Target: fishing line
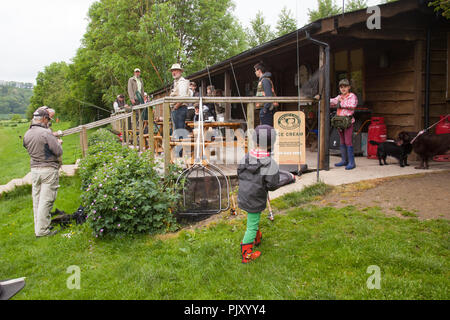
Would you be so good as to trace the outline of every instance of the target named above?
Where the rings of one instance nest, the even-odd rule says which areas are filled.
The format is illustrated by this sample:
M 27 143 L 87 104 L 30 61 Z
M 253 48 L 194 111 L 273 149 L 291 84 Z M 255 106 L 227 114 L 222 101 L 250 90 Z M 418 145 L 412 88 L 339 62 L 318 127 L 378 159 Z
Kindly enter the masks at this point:
M 230 60 L 230 64 L 232 71 L 235 82 L 235 83 L 239 97 L 240 99 L 241 97 L 241 96 L 239 88 L 235 74 L 233 65 L 231 61 Z M 247 122 L 247 118 L 243 104 L 241 99 L 241 101 L 240 102 L 245 121 Z

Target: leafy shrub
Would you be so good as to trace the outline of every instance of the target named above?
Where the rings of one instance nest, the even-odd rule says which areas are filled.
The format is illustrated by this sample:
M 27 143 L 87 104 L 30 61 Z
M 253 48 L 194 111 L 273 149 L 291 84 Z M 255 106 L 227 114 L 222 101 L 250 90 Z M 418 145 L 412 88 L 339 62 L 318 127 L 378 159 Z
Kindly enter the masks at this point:
M 89 147 L 87 156 L 81 161 L 79 173 L 82 180 L 82 186 L 85 191 L 82 195 L 83 204 L 88 215 L 88 221 L 92 227 L 96 236 L 100 237 L 110 234 L 158 233 L 176 230 L 177 224 L 172 212 L 179 202 L 181 197 L 180 189 L 182 185 L 176 187 L 175 183 L 180 171 L 177 166 L 170 166 L 168 174 L 163 177 L 159 174 L 157 168 L 159 164 L 149 157 L 148 153 L 141 154 L 121 144 L 118 138 L 107 130 L 101 129 L 90 135 L 88 143 Z
M 125 157 L 132 151 L 128 148 L 122 146 L 118 137 L 105 129 L 99 129 L 90 135 L 88 141 L 88 147 L 89 145 L 87 156 L 80 161 L 80 166 L 79 173 L 82 180 L 82 186 L 85 190 L 91 182 L 95 173 L 99 167 L 112 162 L 117 159 Z
M 88 215 L 88 220 L 97 238 L 110 234 L 116 234 L 125 233 L 129 234 L 142 233 L 156 233 L 173 231 L 177 229 L 176 220 L 172 213 L 180 199 L 180 192 L 174 186 L 174 180 L 166 177 L 162 179 L 155 168 L 155 164 L 147 153 L 140 154 L 136 152 L 130 152 L 124 157 L 114 157 L 114 161 L 105 164 L 97 169 L 91 183 L 82 196 L 83 204 Z

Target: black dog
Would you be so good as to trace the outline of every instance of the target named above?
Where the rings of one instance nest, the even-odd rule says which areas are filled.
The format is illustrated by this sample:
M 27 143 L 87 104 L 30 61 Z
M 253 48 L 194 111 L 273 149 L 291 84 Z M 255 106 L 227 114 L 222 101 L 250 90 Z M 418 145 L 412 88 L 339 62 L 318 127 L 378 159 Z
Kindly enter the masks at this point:
M 73 221 L 77 224 L 82 224 L 86 221 L 86 217 L 84 213 L 84 207 L 80 206 L 77 211 L 72 214 L 67 214 L 67 213 L 56 208 L 55 211 L 50 213 L 52 217 L 51 224 L 58 224 L 63 228 L 69 226 Z
M 417 132 L 409 132 L 401 131 L 398 136 L 402 143 L 412 143 L 412 147 L 415 153 L 419 155 L 421 162 L 419 167 L 415 167 L 415 169 L 429 169 L 429 159 L 436 155 L 443 154 L 450 150 L 450 133 L 446 134 L 441 134 L 437 135 L 433 133 L 427 132 L 419 135 Z
M 410 143 L 401 143 L 401 144 L 393 142 L 384 142 L 380 143 L 372 140 L 370 140 L 370 144 L 378 146 L 377 151 L 377 155 L 380 165 L 383 165 L 382 161 L 383 159 L 384 165 L 388 165 L 386 161 L 387 156 L 391 156 L 399 160 L 400 167 L 408 166 L 407 161 L 408 154 L 411 153 L 412 149 Z

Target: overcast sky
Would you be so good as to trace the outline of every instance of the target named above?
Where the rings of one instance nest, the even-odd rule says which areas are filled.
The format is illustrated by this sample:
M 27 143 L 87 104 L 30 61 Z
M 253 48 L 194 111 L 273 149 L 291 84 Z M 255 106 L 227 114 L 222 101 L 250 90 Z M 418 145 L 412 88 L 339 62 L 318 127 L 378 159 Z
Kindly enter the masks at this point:
M 54 62 L 66 61 L 70 63 L 80 45 L 80 41 L 86 30 L 87 22 L 87 13 L 90 6 L 96 0 L 0 0 L 0 10 L 1 14 L 0 25 L 2 44 L 0 51 L 0 80 L 27 82 L 35 83 L 35 79 L 39 71 L 43 71 L 44 67 Z M 234 0 L 236 5 L 235 14 L 244 26 L 248 26 L 250 20 L 254 18 L 258 10 L 262 11 L 268 23 L 275 27 L 281 9 L 286 6 L 297 20 L 299 28 L 308 23 L 307 9 L 317 9 L 317 0 Z M 371 0 L 368 5 L 376 4 L 381 1 Z M 341 0 L 335 1 L 340 4 Z

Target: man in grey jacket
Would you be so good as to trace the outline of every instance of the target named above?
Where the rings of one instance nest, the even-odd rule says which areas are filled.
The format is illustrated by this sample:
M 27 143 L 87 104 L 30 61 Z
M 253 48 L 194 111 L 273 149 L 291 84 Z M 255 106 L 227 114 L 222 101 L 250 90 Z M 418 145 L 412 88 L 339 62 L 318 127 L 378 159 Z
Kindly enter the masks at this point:
M 32 191 L 35 233 L 36 237 L 46 236 L 56 234 L 50 230 L 51 217 L 50 212 L 56 199 L 59 182 L 59 172 L 60 164 L 59 157 L 61 157 L 63 152 L 61 145 L 62 141 L 50 132 L 48 128 L 48 123 L 50 120 L 50 114 L 46 109 L 40 108 L 33 115 L 32 123 L 29 129 L 25 134 L 23 140 L 23 145 L 27 150 L 31 158 L 30 162 L 32 181 Z
M 141 77 L 141 72 L 139 68 L 135 68 L 134 71 L 134 76 L 129 78 L 128 83 L 128 92 L 132 105 L 136 105 L 143 104 L 144 102 L 144 86 L 143 81 Z

